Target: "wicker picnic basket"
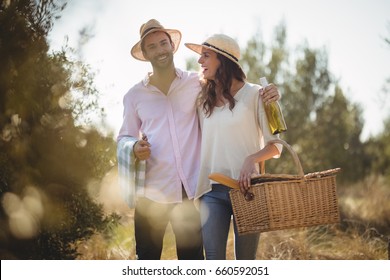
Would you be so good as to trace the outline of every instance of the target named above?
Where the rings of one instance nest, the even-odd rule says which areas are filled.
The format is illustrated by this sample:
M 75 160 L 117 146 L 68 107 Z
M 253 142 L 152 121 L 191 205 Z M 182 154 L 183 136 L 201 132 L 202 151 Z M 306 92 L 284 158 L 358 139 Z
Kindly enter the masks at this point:
M 252 179 L 252 184 L 249 192 L 251 192 L 248 200 L 248 194 L 244 195 L 237 189 L 231 189 L 230 194 L 234 216 L 238 230 L 240 235 L 245 234 L 271 231 L 336 223 L 340 222 L 338 203 L 336 189 L 336 175 L 340 169 L 338 168 L 314 173 L 304 174 L 301 164 L 297 155 L 290 146 L 284 141 L 279 139 L 272 142 L 277 143 L 281 143 L 291 153 L 298 171 L 298 175 L 280 174 L 263 174 Z

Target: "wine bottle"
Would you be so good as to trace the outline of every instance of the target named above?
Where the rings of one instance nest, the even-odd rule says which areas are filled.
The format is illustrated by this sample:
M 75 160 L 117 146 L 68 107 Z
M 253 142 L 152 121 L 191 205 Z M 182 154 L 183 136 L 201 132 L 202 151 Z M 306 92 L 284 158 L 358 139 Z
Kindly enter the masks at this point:
M 278 134 L 287 130 L 287 127 L 279 104 L 277 101 L 275 101 L 268 104 L 264 103 L 264 107 L 268 121 L 270 130 L 273 135 Z M 265 77 L 261 77 L 260 79 L 260 83 L 262 86 L 264 90 L 268 85 L 267 79 Z

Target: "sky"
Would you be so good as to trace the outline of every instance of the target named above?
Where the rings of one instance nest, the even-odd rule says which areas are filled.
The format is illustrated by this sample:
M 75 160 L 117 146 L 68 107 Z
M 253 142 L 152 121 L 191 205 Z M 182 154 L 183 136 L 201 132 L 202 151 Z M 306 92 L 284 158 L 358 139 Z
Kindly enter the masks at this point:
M 224 33 L 236 39 L 241 47 L 245 47 L 248 40 L 256 34 L 261 34 L 261 38 L 268 45 L 272 44 L 274 28 L 284 20 L 287 27 L 287 44 L 292 51 L 307 41 L 309 48 L 324 49 L 328 52 L 329 70 L 339 81 L 341 87 L 349 100 L 362 106 L 365 125 L 362 134 L 363 140 L 382 131 L 384 119 L 389 116 L 390 97 L 385 96 L 383 89 L 386 79 L 390 78 L 390 46 L 383 41 L 385 37 L 390 38 L 390 0 L 243 0 L 239 1 L 223 0 L 200 0 L 192 2 L 180 0 L 76 0 L 68 0 L 68 5 L 54 26 L 49 39 L 53 50 L 60 50 L 67 36 L 69 46 L 78 47 L 79 30 L 86 28 L 93 35 L 81 50 L 82 59 L 96 71 L 96 86 L 102 94 L 101 101 L 108 115 L 107 119 L 116 134 L 121 126 L 123 107 L 122 102 L 124 94 L 136 83 L 142 79 L 151 68 L 150 63 L 134 60 L 130 54 L 130 49 L 139 39 L 139 27 L 151 18 L 157 19 L 166 28 L 179 29 L 182 33 L 182 40 L 175 56 L 175 66 L 184 69 L 186 59 L 198 56 L 184 46 L 185 42 L 201 43 L 209 36 L 215 33 Z

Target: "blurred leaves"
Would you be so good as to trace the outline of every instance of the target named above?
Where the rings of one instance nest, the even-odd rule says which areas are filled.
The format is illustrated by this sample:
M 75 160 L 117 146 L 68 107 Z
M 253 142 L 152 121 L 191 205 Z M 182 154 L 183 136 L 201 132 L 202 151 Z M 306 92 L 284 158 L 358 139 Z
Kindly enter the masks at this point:
M 94 198 L 90 196 L 90 182 L 99 181 L 113 167 L 115 160 L 115 144 L 112 135 L 103 136 L 90 124 L 91 116 L 104 117 L 103 110 L 96 105 L 99 95 L 93 84 L 94 75 L 89 66 L 73 58 L 74 51 L 65 45 L 61 51 L 54 53 L 48 53 L 47 35 L 59 14 L 66 6 L 65 1 L 45 0 L 40 1 L 28 0 L 16 0 L 12 1 L 2 1 L 0 11 L 0 172 L 0 254 L 1 258 L 32 259 L 72 259 L 77 257 L 76 249 L 71 245 L 76 241 L 88 237 L 97 231 L 103 230 L 108 220 L 104 217 L 101 206 L 94 202 Z

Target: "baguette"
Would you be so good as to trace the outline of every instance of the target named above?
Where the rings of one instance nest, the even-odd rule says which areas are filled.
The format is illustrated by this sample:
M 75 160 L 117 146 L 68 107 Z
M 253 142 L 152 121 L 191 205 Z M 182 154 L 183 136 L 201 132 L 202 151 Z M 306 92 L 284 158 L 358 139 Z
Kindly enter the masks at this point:
M 208 178 L 214 181 L 229 187 L 235 189 L 239 189 L 239 185 L 238 181 L 230 177 L 220 173 L 212 173 L 210 174 L 209 174 Z

